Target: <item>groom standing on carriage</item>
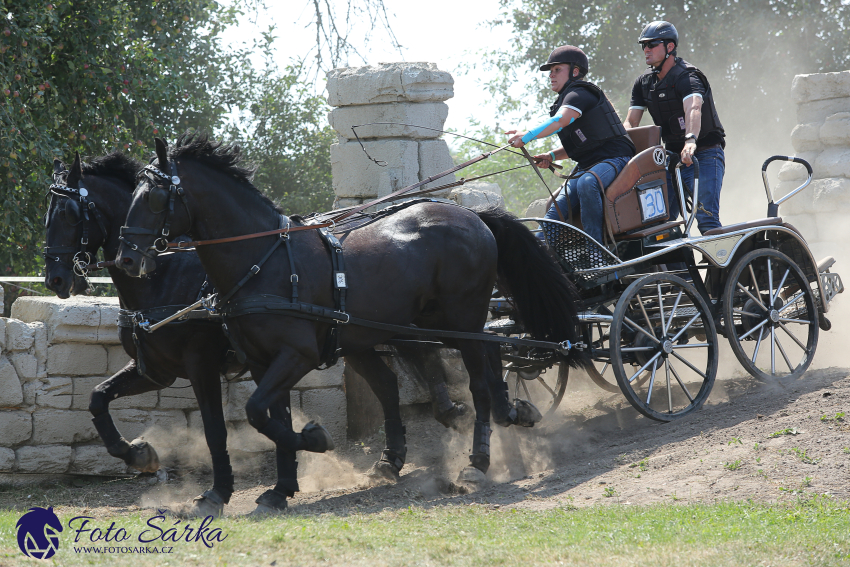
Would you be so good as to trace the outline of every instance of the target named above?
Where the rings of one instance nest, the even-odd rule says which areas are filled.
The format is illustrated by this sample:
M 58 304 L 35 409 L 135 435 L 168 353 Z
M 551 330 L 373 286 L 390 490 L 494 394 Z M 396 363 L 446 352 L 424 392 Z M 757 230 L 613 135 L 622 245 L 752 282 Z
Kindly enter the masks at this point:
M 540 71 L 549 71 L 551 89 L 559 94 L 549 111 L 550 119 L 521 135 L 515 130 L 505 132 L 510 136 L 509 143 L 515 147 L 521 147 L 533 140 L 557 134 L 562 146 L 533 157 L 541 168 L 548 168 L 553 161 L 570 158 L 578 164 L 546 215 L 547 219 L 566 220 L 573 216 L 570 212 L 579 210 L 584 231 L 599 242 L 603 243 L 604 206 L 602 198 L 606 189 L 635 154 L 636 150 L 611 103 L 599 87 L 585 80 L 589 65 L 586 54 L 578 47 L 565 45 L 553 50 L 546 63 L 540 67 Z

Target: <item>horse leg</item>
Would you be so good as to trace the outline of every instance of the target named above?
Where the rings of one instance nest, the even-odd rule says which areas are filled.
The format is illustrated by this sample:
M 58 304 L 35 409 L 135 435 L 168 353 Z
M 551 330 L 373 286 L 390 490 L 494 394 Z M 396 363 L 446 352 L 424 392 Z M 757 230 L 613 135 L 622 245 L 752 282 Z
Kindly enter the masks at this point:
M 193 356 L 191 360 L 187 360 L 185 366 L 198 403 L 204 428 L 204 436 L 211 455 L 213 472 L 213 486 L 194 499 L 190 504 L 178 508 L 175 512 L 182 517 L 205 517 L 210 515 L 217 517 L 222 515 L 224 505 L 228 503 L 234 491 L 234 477 L 227 447 L 227 435 L 222 402 L 219 366 L 215 357 L 206 357 L 202 351 L 200 356 Z
M 469 408 L 463 403 L 456 403 L 451 400 L 446 382 L 446 372 L 438 351 L 433 348 L 395 346 L 396 350 L 409 364 L 409 370 L 417 375 L 419 380 L 428 386 L 434 418 L 445 427 L 460 430 L 469 416 Z
M 123 369 L 93 389 L 90 399 L 89 410 L 93 416 L 92 420 L 110 455 L 120 458 L 129 466 L 141 472 L 156 472 L 159 468 L 159 460 L 156 452 L 150 444 L 139 439 L 129 442 L 124 439 L 116 427 L 109 412 L 109 404 L 112 400 L 160 389 L 170 386 L 176 377 L 158 377 L 150 378 L 140 375 L 137 371 L 135 360 L 131 360 Z
M 510 403 L 507 383 L 502 377 L 502 363 L 500 355 L 500 348 L 498 343 L 488 342 L 484 345 L 492 372 L 484 374 L 490 388 L 493 418 L 497 424 L 502 426 L 517 425 L 525 427 L 532 427 L 536 423 L 542 420 L 542 414 L 530 401 L 519 399 L 514 400 L 513 404 Z
M 347 355 L 346 360 L 358 374 L 364 377 L 373 392 L 378 398 L 384 412 L 385 438 L 385 448 L 382 452 L 381 459 L 373 465 L 367 475 L 374 478 L 382 478 L 395 481 L 399 480 L 399 474 L 405 462 L 406 454 L 406 448 L 405 429 L 401 420 L 399 404 L 399 395 L 397 378 L 373 348 L 353 355 Z
M 259 516 L 280 513 L 287 508 L 287 498 L 291 498 L 299 489 L 297 478 L 297 457 L 296 452 L 289 449 L 278 442 L 276 448 L 277 482 L 274 488 L 266 491 L 256 499 L 257 507 L 250 515 Z M 292 430 L 291 401 L 290 391 L 281 394 L 278 400 L 269 407 L 270 418 L 279 421 L 286 427 Z
M 465 340 L 458 340 L 456 344 L 460 352 L 470 379 L 469 386 L 473 399 L 476 417 L 473 438 L 472 454 L 470 456 L 470 466 L 465 468 L 461 473 L 460 480 L 465 483 L 479 484 L 486 479 L 485 475 L 490 465 L 490 414 L 491 408 L 490 387 L 494 385 L 497 378 L 493 376 L 493 370 L 489 354 L 481 341 Z

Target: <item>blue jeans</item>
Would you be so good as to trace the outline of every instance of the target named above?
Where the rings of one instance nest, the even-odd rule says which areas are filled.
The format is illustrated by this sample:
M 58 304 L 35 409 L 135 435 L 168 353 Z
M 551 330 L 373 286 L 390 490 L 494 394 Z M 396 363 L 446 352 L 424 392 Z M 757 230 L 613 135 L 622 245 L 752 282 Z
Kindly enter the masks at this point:
M 555 208 L 556 204 L 563 215 L 564 219 L 568 219 L 567 197 L 570 199 L 570 205 L 574 211 L 580 206 L 581 222 L 586 233 L 600 243 L 603 243 L 603 235 L 604 211 L 601 193 L 596 178 L 586 171 L 593 171 L 599 176 L 605 187 L 609 186 L 631 158 L 626 157 L 608 158 L 608 159 L 593 166 L 588 170 L 584 170 L 584 174 L 567 181 L 565 189 L 559 194 L 553 205 L 545 215 L 545 219 L 561 220 Z M 583 173 L 582 169 L 575 173 Z
M 698 160 L 700 173 L 698 191 L 699 189 L 696 219 L 700 233 L 722 226 L 719 220 L 719 205 L 720 193 L 725 170 L 725 156 L 722 148 L 716 147 L 696 151 L 695 156 Z M 680 214 L 678 191 L 674 183 L 674 176 L 668 171 L 667 176 L 670 207 L 670 220 L 675 220 Z M 682 166 L 680 170 L 686 196 L 693 193 L 694 166 Z

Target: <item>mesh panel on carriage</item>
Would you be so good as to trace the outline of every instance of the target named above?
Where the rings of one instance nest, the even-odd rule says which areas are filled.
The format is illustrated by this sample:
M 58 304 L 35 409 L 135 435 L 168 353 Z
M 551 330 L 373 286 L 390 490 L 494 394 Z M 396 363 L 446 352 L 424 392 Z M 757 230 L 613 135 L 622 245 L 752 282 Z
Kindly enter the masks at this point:
M 579 229 L 570 225 L 555 220 L 535 219 L 539 223 L 548 243 L 569 272 L 597 269 L 619 265 L 620 261 L 602 245 Z

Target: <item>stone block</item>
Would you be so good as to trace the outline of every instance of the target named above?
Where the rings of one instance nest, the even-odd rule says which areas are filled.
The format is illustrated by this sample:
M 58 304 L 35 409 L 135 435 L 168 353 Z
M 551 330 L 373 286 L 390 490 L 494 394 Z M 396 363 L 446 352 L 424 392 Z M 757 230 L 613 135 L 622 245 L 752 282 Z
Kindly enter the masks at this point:
M 255 390 L 257 386 L 254 382 L 229 383 L 227 390 L 227 397 L 226 404 L 224 408 L 225 421 L 241 421 L 247 419 L 245 409 L 248 400 Z
M 21 382 L 14 367 L 5 356 L 0 356 L 0 408 L 4 408 L 20 406 L 24 401 Z
M 4 317 L 0 317 L 0 352 L 5 351 L 6 349 L 6 323 L 7 319 Z M 0 300 L 3 296 L 2 290 L 2 286 L 0 286 Z
M 28 440 L 32 437 L 33 425 L 32 415 L 28 412 L 22 411 L 12 411 L 4 410 L 0 412 L 0 439 L 0 446 L 9 447 L 17 445 Z
M 171 386 L 160 391 L 159 396 L 159 409 L 198 409 L 198 404 L 196 400 L 194 391 L 189 380 L 178 378 Z
M 802 124 L 807 123 L 822 123 L 829 116 L 837 113 L 850 111 L 850 96 L 846 95 L 845 97 L 832 99 L 814 101 L 798 104 L 797 111 L 797 122 Z
M 435 63 L 398 62 L 400 63 L 382 63 L 376 66 L 367 66 L 332 69 L 327 75 L 328 104 L 334 107 L 356 105 L 403 102 L 435 102 L 447 100 L 453 96 L 453 79 L 449 73 L 438 70 Z
M 34 329 L 35 333 L 33 354 L 35 355 L 37 363 L 37 377 L 42 378 L 47 376 L 46 370 L 47 352 L 48 341 L 47 340 L 48 333 L 46 325 L 41 322 L 30 323 Z
M 381 197 L 419 181 L 418 142 L 395 139 L 388 140 L 364 142 L 365 149 L 374 159 L 388 163 L 386 167 L 380 167 L 367 158 L 358 143 L 352 142 L 333 144 L 331 148 L 331 161 L 334 192 L 336 196 L 346 198 Z
M 35 328 L 19 320 L 13 319 L 6 319 L 6 351 L 21 351 L 28 350 L 34 346 Z
M 38 377 L 38 365 L 36 357 L 32 354 L 24 352 L 17 352 L 10 355 L 10 359 L 16 370 L 21 381 L 29 381 Z
M 450 152 L 447 143 L 443 140 L 425 140 L 419 142 L 419 176 L 420 180 L 436 175 L 454 167 Z M 438 187 L 456 181 L 456 175 L 453 173 L 423 186 L 422 189 L 428 189 Z M 431 194 L 432 197 L 447 197 L 450 191 L 448 188 Z
M 845 97 L 850 97 L 850 71 L 841 71 L 841 72 L 806 74 L 795 76 L 792 82 L 791 91 L 793 102 L 800 103 Z
M 36 397 L 36 405 L 40 407 L 63 409 L 70 409 L 72 402 L 72 379 L 65 377 L 52 377 L 40 379 L 41 387 L 37 390 Z
M 48 346 L 47 372 L 51 375 L 104 375 L 107 370 L 107 355 L 104 347 L 96 344 L 62 343 Z
M 839 145 L 846 146 L 850 146 L 850 112 L 842 112 L 831 115 L 827 118 L 819 130 L 819 136 L 820 140 L 824 146 L 835 146 Z
M 850 148 L 831 147 L 824 150 L 818 157 L 813 165 L 814 173 L 816 179 L 840 177 L 846 177 L 850 178 Z
M 227 445 L 229 451 L 234 452 L 238 451 L 254 453 L 271 451 L 275 451 L 275 446 L 270 439 L 256 430 L 245 421 L 227 423 L 228 432 Z
M 461 205 L 470 208 L 474 210 L 495 207 L 504 208 L 504 204 L 502 196 L 488 191 L 481 191 L 474 189 L 458 188 L 452 190 L 449 198 Z
M 165 411 L 150 411 L 135 409 L 122 409 L 111 412 L 116 425 L 126 439 L 131 440 L 143 436 L 155 445 L 161 445 L 165 447 L 175 447 L 185 442 L 187 425 L 186 416 L 179 410 Z
M 75 377 L 72 379 L 73 387 L 73 392 L 71 408 L 74 409 L 88 410 L 91 393 L 96 386 L 109 378 L 101 376 L 94 377 Z M 109 407 L 114 407 L 111 403 Z
M 109 375 L 113 375 L 117 373 L 125 367 L 127 363 L 131 360 L 124 350 L 123 346 L 119 345 L 106 347 L 107 355 L 107 372 Z
M 35 406 L 37 394 L 40 390 L 42 385 L 41 382 L 36 380 L 22 383 L 22 388 L 24 400 L 23 405 L 26 406 Z
M 821 123 L 808 123 L 806 124 L 797 124 L 792 131 L 791 136 L 791 141 L 796 152 L 813 151 L 820 151 L 823 147 L 820 136 Z
M 343 389 L 322 389 L 308 390 L 301 392 L 301 410 L 307 419 L 319 421 L 330 433 L 336 443 L 343 443 L 347 438 L 347 419 L 346 400 Z
M 99 438 L 92 422 L 92 415 L 86 411 L 45 409 L 33 411 L 33 443 L 39 445 L 44 444 L 69 443 L 77 443 L 91 441 Z
M 332 206 L 333 210 L 356 206 L 362 204 L 365 200 L 361 198 L 348 198 L 336 197 Z
M 108 476 L 126 474 L 128 470 L 127 466 L 121 459 L 111 456 L 103 445 L 86 445 L 75 447 L 73 451 L 73 457 L 69 473 L 80 474 Z
M 525 218 L 543 218 L 547 212 L 546 208 L 546 204 L 548 201 L 548 199 L 537 199 L 528 205 L 523 216 Z
M 356 130 L 361 140 L 395 138 L 422 139 L 432 139 L 440 136 L 448 114 L 448 106 L 442 102 L 428 102 L 426 103 L 398 103 L 346 106 L 334 109 L 328 114 L 328 122 L 341 138 L 348 140 L 356 139 L 351 126 L 366 125 Z
M 846 178 L 831 178 L 829 179 L 821 179 L 813 181 L 811 189 L 814 195 L 814 204 L 813 211 L 819 213 L 842 213 L 846 223 L 847 213 L 850 213 L 850 179 Z M 793 201 L 796 197 L 794 197 L 787 202 Z
M 15 465 L 15 451 L 11 449 L 5 448 L 0 448 L 0 473 L 6 473 L 13 472 Z
M 342 387 L 343 383 L 343 374 L 344 364 L 341 358 L 334 366 L 325 370 L 312 370 L 296 384 L 296 388 L 300 390 L 312 388 L 335 387 Z
M 19 448 L 16 452 L 16 468 L 18 473 L 31 473 L 50 474 L 63 473 L 68 470 L 72 454 L 72 450 L 71 446 L 53 445 L 45 446 L 29 446 Z
M 203 421 L 200 410 L 197 410 L 188 412 L 187 420 L 188 428 L 191 433 L 195 433 L 199 435 L 203 435 L 204 431 Z
M 102 344 L 120 344 L 120 340 L 119 329 L 117 325 L 118 317 L 120 306 L 116 304 L 105 304 L 100 306 L 100 321 L 97 332 L 98 336 L 98 342 Z

